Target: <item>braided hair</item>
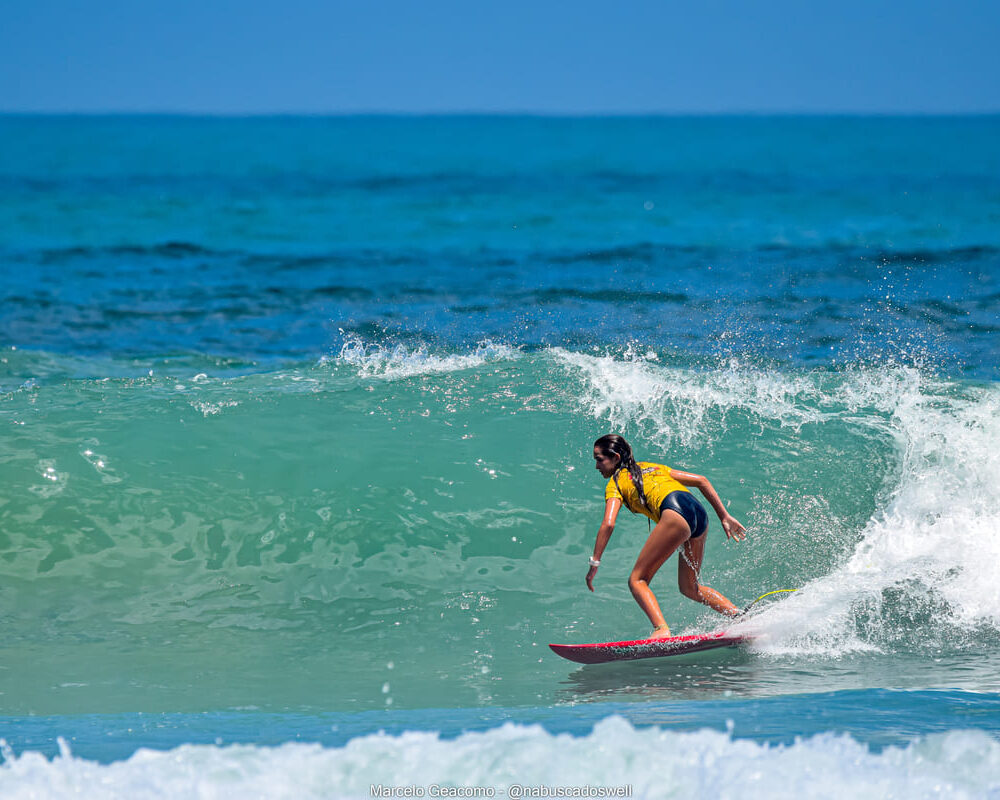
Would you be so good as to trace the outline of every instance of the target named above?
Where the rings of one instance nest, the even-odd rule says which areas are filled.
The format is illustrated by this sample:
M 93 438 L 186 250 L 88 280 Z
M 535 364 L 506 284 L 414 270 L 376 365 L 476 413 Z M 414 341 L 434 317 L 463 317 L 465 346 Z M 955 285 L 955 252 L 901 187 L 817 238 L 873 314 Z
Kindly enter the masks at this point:
M 643 506 L 649 506 L 644 490 L 642 473 L 634 458 L 631 447 L 624 438 L 616 434 L 608 434 L 598 439 L 594 446 L 600 450 L 605 456 L 618 455 L 620 459 L 619 464 L 612 477 L 616 487 L 621 492 L 618 482 L 618 474 L 623 468 L 628 472 L 636 488 L 639 499 Z

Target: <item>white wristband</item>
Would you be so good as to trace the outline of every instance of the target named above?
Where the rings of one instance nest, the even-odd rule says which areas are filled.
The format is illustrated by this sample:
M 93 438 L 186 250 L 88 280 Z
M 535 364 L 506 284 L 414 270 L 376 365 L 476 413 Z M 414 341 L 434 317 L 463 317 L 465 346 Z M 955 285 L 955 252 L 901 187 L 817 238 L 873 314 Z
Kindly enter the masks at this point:
M 598 567 L 600 565 L 600 561 L 599 560 L 592 557 L 591 558 L 590 556 L 589 561 L 590 566 L 594 567 Z

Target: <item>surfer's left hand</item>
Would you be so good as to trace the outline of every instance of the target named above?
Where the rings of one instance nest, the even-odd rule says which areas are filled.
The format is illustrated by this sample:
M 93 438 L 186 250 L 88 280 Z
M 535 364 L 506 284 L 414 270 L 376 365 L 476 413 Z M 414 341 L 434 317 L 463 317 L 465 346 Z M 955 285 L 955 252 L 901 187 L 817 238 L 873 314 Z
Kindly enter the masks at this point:
M 721 520 L 723 528 L 728 538 L 738 542 L 746 538 L 746 530 L 743 525 L 730 515 L 728 515 Z
M 594 566 L 591 566 L 587 574 L 586 578 L 586 582 L 589 589 L 593 592 L 595 591 L 593 585 L 593 580 L 597 573 L 598 567 Z

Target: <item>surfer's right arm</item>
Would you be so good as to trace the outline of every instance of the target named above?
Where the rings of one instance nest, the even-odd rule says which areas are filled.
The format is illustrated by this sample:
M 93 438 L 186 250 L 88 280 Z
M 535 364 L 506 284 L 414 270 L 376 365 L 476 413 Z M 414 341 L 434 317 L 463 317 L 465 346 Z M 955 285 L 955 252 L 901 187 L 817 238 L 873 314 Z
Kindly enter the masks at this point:
M 605 548 L 613 532 L 615 524 L 622 502 L 621 498 L 613 497 L 607 499 L 604 517 L 598 532 L 591 563 L 586 579 L 587 587 L 594 592 L 593 581 L 599 567 L 592 562 L 599 562 Z

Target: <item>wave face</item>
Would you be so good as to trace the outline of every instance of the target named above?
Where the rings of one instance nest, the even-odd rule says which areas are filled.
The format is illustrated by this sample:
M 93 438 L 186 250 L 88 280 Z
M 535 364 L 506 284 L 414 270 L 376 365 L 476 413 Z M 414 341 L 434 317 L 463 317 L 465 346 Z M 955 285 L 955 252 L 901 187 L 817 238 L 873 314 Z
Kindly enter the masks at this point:
M 823 734 L 785 746 L 769 746 L 737 740 L 722 732 L 677 733 L 657 728 L 637 729 L 614 716 L 598 724 L 592 734 L 580 738 L 550 734 L 540 727 L 509 724 L 484 733 L 467 733 L 449 741 L 427 732 L 359 737 L 341 749 L 292 743 L 276 747 L 187 745 L 167 752 L 141 750 L 125 761 L 104 765 L 74 757 L 64 741 L 61 755 L 49 761 L 37 753 L 8 754 L 0 773 L 0 788 L 6 798 L 56 798 L 70 795 L 97 798 L 239 797 L 258 798 L 367 798 L 376 790 L 408 787 L 426 797 L 451 791 L 484 792 L 478 796 L 516 797 L 519 788 L 578 791 L 621 788 L 634 798 L 666 798 L 708 793 L 715 797 L 768 798 L 779 796 L 886 798 L 989 797 L 1000 791 L 1000 744 L 984 733 L 959 731 L 933 735 L 876 753 L 845 734 Z
M 381 347 L 350 336 L 332 357 L 275 371 L 216 377 L 201 363 L 131 377 L 30 381 L 4 395 L 2 413 L 8 434 L 0 481 L 11 488 L 0 507 L 6 640 L 20 699 L 9 701 L 24 711 L 58 707 L 53 682 L 92 710 L 126 710 L 141 697 L 194 708 L 212 698 L 229 706 L 366 708 L 531 703 L 607 691 L 601 678 L 563 683 L 545 643 L 641 636 L 646 625 L 624 582 L 647 530 L 640 520 L 622 519 L 591 595 L 582 582 L 602 506 L 603 482 L 592 467 L 591 442 L 609 429 L 624 433 L 642 457 L 707 474 L 752 534 L 745 545 L 727 545 L 716 523 L 711 530 L 703 579 L 742 604 L 775 587 L 800 590 L 748 621 L 766 676 L 737 658 L 717 662 L 706 685 L 690 669 L 671 690 L 692 696 L 736 686 L 750 694 L 844 687 L 938 684 L 992 691 L 1000 606 L 991 568 L 998 553 L 1000 395 L 994 385 L 956 381 L 898 365 L 816 370 L 761 367 L 731 359 L 708 369 L 647 348 L 597 355 L 558 348 L 529 352 L 487 342 L 465 353 Z M 669 564 L 655 582 L 672 626 L 681 630 L 713 625 L 717 620 L 676 593 Z M 274 681 L 283 663 L 294 663 L 299 681 Z M 36 667 L 35 652 L 47 653 L 54 673 Z M 918 667 L 935 658 L 932 678 Z

